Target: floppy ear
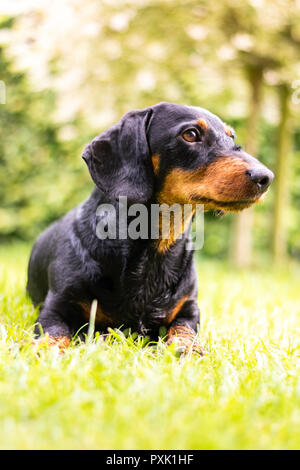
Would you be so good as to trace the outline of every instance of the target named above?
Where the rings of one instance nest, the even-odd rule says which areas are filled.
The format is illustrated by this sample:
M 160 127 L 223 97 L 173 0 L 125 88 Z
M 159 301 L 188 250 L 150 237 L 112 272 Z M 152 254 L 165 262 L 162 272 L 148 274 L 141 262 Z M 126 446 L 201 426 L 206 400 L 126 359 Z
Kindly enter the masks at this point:
M 145 202 L 151 197 L 153 190 L 153 172 L 146 132 L 152 113 L 151 107 L 144 110 L 132 111 L 128 113 L 115 125 L 95 138 L 86 148 L 83 154 L 83 158 L 86 162 L 92 178 L 98 188 L 103 192 L 108 201 L 122 196 L 126 196 L 130 202 Z

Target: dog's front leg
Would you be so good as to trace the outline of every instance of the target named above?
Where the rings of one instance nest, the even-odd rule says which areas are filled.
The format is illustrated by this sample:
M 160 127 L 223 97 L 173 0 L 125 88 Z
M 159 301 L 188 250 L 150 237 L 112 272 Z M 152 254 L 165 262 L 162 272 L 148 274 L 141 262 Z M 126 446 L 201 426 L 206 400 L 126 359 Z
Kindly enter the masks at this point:
M 196 331 L 197 331 L 197 326 L 199 322 L 199 309 L 195 300 L 187 300 L 182 307 L 168 329 L 167 338 L 167 344 L 176 343 L 176 349 L 182 354 L 186 354 L 191 351 L 203 355 L 205 354 L 204 349 L 200 346 Z
M 66 318 L 70 312 L 71 305 L 64 300 L 60 296 L 49 291 L 35 327 L 35 333 L 38 338 L 34 340 L 34 344 L 37 344 L 41 342 L 45 342 L 50 346 L 57 345 L 61 351 L 62 350 L 69 346 L 71 340 L 72 334 L 70 327 L 67 322 Z M 41 333 L 45 335 L 45 336 L 41 338 Z

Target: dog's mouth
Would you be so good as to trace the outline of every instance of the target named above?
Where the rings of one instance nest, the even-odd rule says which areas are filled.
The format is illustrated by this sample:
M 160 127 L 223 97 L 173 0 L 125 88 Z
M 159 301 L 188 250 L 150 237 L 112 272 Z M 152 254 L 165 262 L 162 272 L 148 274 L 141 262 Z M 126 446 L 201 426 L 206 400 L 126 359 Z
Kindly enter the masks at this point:
M 192 196 L 192 200 L 199 204 L 203 204 L 206 211 L 213 210 L 225 212 L 231 212 L 240 211 L 250 207 L 254 204 L 261 202 L 265 197 L 267 190 L 266 192 L 254 198 L 242 200 L 222 201 L 217 200 L 209 198 L 202 197 L 196 196 Z

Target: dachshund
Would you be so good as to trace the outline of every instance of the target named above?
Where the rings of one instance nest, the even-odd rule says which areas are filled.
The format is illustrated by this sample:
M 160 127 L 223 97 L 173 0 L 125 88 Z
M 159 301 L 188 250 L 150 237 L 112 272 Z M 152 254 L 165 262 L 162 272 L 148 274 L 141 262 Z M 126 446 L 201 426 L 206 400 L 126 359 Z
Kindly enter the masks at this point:
M 168 344 L 175 342 L 181 353 L 193 351 L 203 354 L 198 339 L 199 309 L 197 303 L 197 276 L 193 259 L 193 250 L 187 248 L 196 204 L 201 204 L 205 211 L 240 211 L 262 200 L 274 177 L 270 170 L 236 144 L 234 130 L 212 113 L 202 108 L 163 102 L 142 110 L 130 111 L 116 124 L 95 138 L 85 148 L 83 157 L 95 186 L 89 198 L 51 226 L 35 241 L 29 261 L 27 290 L 35 306 L 41 307 L 35 330 L 36 337 L 45 332 L 51 343 L 66 348 L 77 331 L 86 335 L 92 302 L 95 306 L 95 329 L 104 334 L 108 328 L 125 327 L 151 338 L 157 338 L 161 327 L 165 328 Z M 121 237 L 119 229 L 115 237 L 98 237 L 97 228 L 104 216 L 99 207 L 113 207 L 108 219 L 116 218 L 120 211 L 118 200 L 126 197 L 128 212 L 136 203 L 150 210 L 153 205 L 161 207 L 192 205 L 192 215 L 188 221 L 188 228 L 173 218 L 170 236 L 166 236 L 160 228 L 164 212 L 163 208 L 158 219 L 158 237 L 128 237 L 125 232 L 133 216 L 128 218 Z

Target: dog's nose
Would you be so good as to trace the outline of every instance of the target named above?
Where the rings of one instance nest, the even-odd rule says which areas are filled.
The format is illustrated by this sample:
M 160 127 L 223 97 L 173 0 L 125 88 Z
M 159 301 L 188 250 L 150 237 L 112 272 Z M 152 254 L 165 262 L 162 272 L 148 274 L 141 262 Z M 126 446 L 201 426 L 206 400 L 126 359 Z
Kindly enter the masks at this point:
M 266 191 L 266 190 L 270 185 L 274 178 L 274 176 L 273 172 L 268 169 L 264 167 L 256 167 L 254 168 L 245 172 L 247 176 L 251 181 L 257 185 L 258 189 L 262 192 Z

